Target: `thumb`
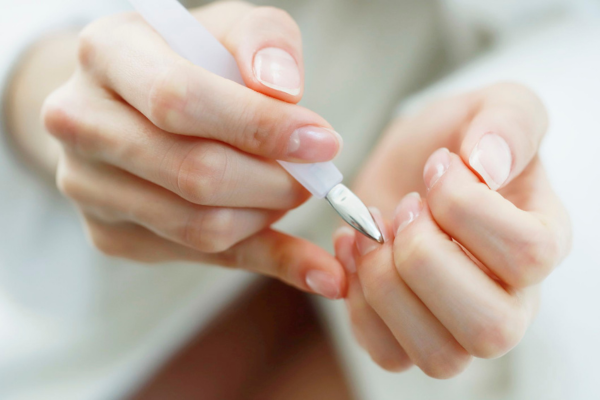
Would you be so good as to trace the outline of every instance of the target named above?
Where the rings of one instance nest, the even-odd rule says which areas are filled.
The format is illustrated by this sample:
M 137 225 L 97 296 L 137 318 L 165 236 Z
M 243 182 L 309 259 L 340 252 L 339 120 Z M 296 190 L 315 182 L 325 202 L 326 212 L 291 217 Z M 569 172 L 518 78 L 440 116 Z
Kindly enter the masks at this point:
M 534 157 L 537 152 L 548 125 L 546 111 L 539 98 L 528 89 L 518 84 L 502 83 L 485 88 L 479 92 L 480 97 L 475 114 L 465 132 L 461 146 L 460 153 L 462 160 L 493 190 L 497 190 L 504 186 L 521 173 Z
M 298 103 L 302 96 L 304 78 L 301 36 L 298 26 L 287 12 L 273 7 L 257 7 L 241 2 L 224 2 L 209 6 L 195 16 L 208 28 L 235 57 L 243 79 L 246 85 L 253 90 L 290 103 Z M 214 17 L 220 22 L 215 22 Z

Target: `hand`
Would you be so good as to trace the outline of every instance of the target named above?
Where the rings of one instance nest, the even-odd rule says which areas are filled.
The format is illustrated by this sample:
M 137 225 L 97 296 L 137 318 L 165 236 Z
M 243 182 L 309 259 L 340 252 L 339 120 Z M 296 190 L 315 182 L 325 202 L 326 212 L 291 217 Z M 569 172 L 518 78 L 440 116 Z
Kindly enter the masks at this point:
M 448 378 L 464 370 L 472 357 L 493 358 L 504 354 L 519 342 L 537 310 L 539 284 L 568 252 L 571 239 L 570 224 L 565 210 L 551 188 L 536 152 L 547 127 L 546 113 L 540 101 L 525 88 L 512 84 L 498 84 L 476 92 L 440 101 L 412 118 L 394 124 L 358 179 L 355 190 L 369 204 L 380 208 L 389 223 L 375 209 L 374 214 L 387 235 L 387 242 L 382 246 L 343 227 L 334 236 L 336 255 L 350 273 L 347 305 L 355 334 L 359 342 L 383 368 L 399 371 L 415 364 L 431 377 Z
M 331 160 L 337 153 L 342 140 L 320 116 L 295 104 L 302 97 L 303 75 L 300 33 L 294 21 L 283 11 L 266 7 L 257 8 L 241 2 L 222 2 L 195 10 L 194 14 L 236 58 L 247 88 L 203 70 L 178 56 L 141 17 L 132 13 L 105 18 L 87 27 L 80 36 L 77 71 L 68 82 L 49 97 L 43 111 L 45 126 L 61 143 L 62 150 L 57 175 L 59 189 L 77 204 L 94 245 L 106 254 L 146 262 L 173 260 L 199 261 L 243 268 L 279 278 L 301 289 L 336 298 L 345 293 L 344 270 L 330 254 L 308 242 L 273 230 L 268 227 L 310 195 L 274 161 L 314 162 Z

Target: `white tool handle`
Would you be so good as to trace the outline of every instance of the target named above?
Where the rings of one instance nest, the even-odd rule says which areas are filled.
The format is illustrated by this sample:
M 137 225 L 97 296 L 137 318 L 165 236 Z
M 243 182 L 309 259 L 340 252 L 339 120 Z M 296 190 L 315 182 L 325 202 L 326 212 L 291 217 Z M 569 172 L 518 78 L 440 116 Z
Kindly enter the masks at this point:
M 238 67 L 234 58 L 220 42 L 209 32 L 176 0 L 129 0 L 134 7 L 155 30 L 161 35 L 174 51 L 194 64 L 216 74 L 245 86 Z M 332 162 L 326 162 L 309 164 L 293 163 L 282 161 L 278 161 L 292 176 L 316 197 L 321 198 L 325 197 L 332 188 L 343 180 L 343 176 Z

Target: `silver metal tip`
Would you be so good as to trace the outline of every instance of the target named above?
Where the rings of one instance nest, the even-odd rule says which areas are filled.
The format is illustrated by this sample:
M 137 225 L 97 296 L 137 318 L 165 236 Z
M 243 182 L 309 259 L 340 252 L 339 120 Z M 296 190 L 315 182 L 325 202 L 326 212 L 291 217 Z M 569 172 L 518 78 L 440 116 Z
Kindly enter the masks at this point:
M 359 198 L 349 189 L 344 185 L 340 183 L 332 188 L 327 195 L 326 198 L 331 205 L 342 218 L 351 226 L 361 233 L 374 240 L 380 243 L 384 243 L 384 237 L 369 210 Z

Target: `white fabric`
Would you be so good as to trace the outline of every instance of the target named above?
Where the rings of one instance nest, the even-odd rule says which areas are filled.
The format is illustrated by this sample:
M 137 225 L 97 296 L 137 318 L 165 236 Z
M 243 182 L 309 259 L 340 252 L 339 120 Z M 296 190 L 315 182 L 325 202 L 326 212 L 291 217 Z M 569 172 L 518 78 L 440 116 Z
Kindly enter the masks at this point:
M 39 181 L 20 165 L 6 142 L 0 146 L 0 372 L 0 399 L 117 399 L 132 388 L 199 327 L 203 325 L 240 288 L 252 280 L 250 275 L 205 266 L 175 265 L 148 268 L 124 261 L 107 259 L 88 247 L 74 210 L 53 190 Z M 303 104 L 324 116 L 346 139 L 345 150 L 336 163 L 349 179 L 391 114 L 396 101 L 422 86 L 453 62 L 460 61 L 479 48 L 478 33 L 483 18 L 488 33 L 509 42 L 527 23 L 526 15 L 546 16 L 547 5 L 511 9 L 503 15 L 497 0 L 487 8 L 476 1 L 445 1 L 444 9 L 449 17 L 442 18 L 437 2 L 420 0 L 386 1 L 317 1 L 282 0 L 267 2 L 287 9 L 299 23 L 304 37 L 307 86 Z M 458 398 L 501 398 L 510 389 L 515 398 L 532 399 L 541 379 L 535 370 L 565 371 L 543 388 L 560 387 L 572 399 L 589 399 L 574 384 L 586 389 L 593 381 L 576 379 L 577 371 L 586 376 L 580 353 L 586 348 L 574 330 L 581 329 L 585 335 L 598 334 L 597 320 L 570 313 L 569 303 L 589 312 L 581 300 L 594 301 L 592 291 L 577 291 L 567 263 L 547 284 L 552 295 L 525 343 L 509 356 L 495 362 L 482 362 L 459 379 L 442 384 L 415 371 L 399 376 L 387 375 L 367 360 L 351 339 L 341 303 L 326 303 L 341 351 L 359 392 L 367 399 L 450 397 L 450 391 Z M 573 46 L 560 48 L 557 56 L 543 40 L 499 61 L 490 61 L 452 80 L 452 89 L 486 83 L 498 76 L 499 65 L 506 76 L 524 77 L 546 97 L 556 123 L 543 151 L 560 192 L 571 207 L 576 227 L 583 227 L 570 260 L 593 272 L 599 257 L 591 252 L 591 229 L 600 222 L 597 214 L 582 213 L 595 210 L 591 191 L 578 200 L 581 188 L 569 186 L 578 182 L 559 168 L 567 165 L 590 182 L 598 177 L 583 174 L 584 158 L 578 155 L 594 151 L 591 145 L 575 152 L 574 145 L 591 140 L 593 123 L 585 109 L 574 108 L 587 91 L 592 105 L 594 91 L 586 86 L 599 66 L 581 54 L 594 55 L 594 50 L 575 46 L 581 31 L 569 31 Z M 0 76 L 4 76 L 28 42 L 50 27 L 67 23 L 80 24 L 98 15 L 129 8 L 124 0 L 77 2 L 73 0 L 21 1 L 0 0 Z M 328 246 L 335 215 L 324 202 L 312 201 L 278 224 Z M 578 142 L 560 142 L 572 134 L 563 107 L 581 118 Z M 516 56 L 533 53 L 537 47 L 546 48 L 544 68 L 529 65 Z M 556 78 L 564 67 L 578 84 Z M 546 341 L 558 340 L 561 347 L 544 353 Z M 577 51 L 579 63 L 562 55 Z M 557 321 L 563 322 L 562 326 L 546 328 Z M 564 62 L 560 68 L 551 55 Z M 578 65 L 586 66 L 585 72 L 574 69 Z

